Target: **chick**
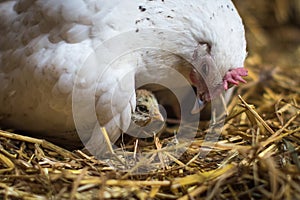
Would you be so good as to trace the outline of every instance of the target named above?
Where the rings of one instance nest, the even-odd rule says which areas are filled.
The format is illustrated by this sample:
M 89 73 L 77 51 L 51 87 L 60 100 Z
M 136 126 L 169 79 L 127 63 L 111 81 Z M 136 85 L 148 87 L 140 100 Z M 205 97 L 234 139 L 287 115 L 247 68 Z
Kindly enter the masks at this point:
M 132 113 L 131 120 L 137 125 L 141 127 L 143 127 L 149 124 L 150 122 L 155 121 L 164 121 L 164 119 L 161 113 L 160 112 L 157 100 L 153 93 L 147 90 L 141 89 L 137 90 L 136 91 L 136 108 L 134 113 Z

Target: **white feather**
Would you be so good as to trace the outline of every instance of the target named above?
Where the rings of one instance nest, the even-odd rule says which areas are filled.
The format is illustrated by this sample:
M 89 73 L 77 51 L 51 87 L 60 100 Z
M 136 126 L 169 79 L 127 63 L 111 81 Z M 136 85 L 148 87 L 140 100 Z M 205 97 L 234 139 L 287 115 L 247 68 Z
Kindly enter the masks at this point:
M 168 77 L 169 74 L 164 74 L 163 66 L 168 66 L 180 70 L 186 77 L 191 66 L 183 63 L 180 56 L 191 58 L 198 43 L 206 43 L 211 45 L 211 55 L 222 74 L 233 68 L 242 67 L 246 54 L 246 45 L 242 21 L 230 0 L 196 0 L 184 1 L 180 0 L 164 1 L 156 0 L 152 1 L 110 0 L 21 0 L 11 1 L 0 1 L 0 107 L 1 125 L 8 127 L 47 134 L 60 133 L 75 130 L 72 108 L 72 92 L 78 75 L 78 87 L 83 91 L 82 95 L 87 94 L 93 94 L 95 99 L 95 111 L 101 125 L 106 126 L 113 141 L 120 135 L 119 127 L 126 130 L 129 124 L 131 113 L 135 106 L 135 97 L 134 93 L 136 81 L 147 79 L 157 80 Z M 93 67 L 82 71 L 82 67 L 86 68 L 86 61 L 93 53 L 97 53 L 97 48 L 110 39 L 128 31 L 133 31 L 131 36 L 149 28 L 167 30 L 148 36 L 143 36 L 145 41 L 152 37 L 156 42 L 156 46 L 169 50 L 177 55 L 159 50 L 147 52 L 143 51 L 127 54 L 110 64 L 108 70 L 103 68 L 110 63 L 93 62 L 89 63 Z M 107 53 L 102 55 L 104 58 L 113 55 L 113 50 L 129 49 L 130 45 L 127 40 L 123 40 L 106 47 Z M 97 76 L 94 70 L 106 71 L 96 84 Z M 168 31 L 177 32 L 181 37 L 168 37 Z M 93 119 L 86 119 L 88 125 L 93 123 Z M 158 71 L 156 75 L 150 73 L 153 69 Z M 99 139 L 99 150 L 103 141 Z M 87 135 L 84 140 L 88 140 L 91 135 Z M 94 146 L 98 141 L 93 141 Z

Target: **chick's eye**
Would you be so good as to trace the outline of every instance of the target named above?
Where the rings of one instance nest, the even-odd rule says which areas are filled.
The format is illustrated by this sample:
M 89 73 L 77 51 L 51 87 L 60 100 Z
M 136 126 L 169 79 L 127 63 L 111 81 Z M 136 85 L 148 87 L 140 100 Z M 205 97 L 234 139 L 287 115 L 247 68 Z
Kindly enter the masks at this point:
M 207 63 L 205 63 L 201 66 L 201 70 L 203 74 L 204 75 L 208 75 L 209 69 Z
M 145 113 L 149 113 L 149 111 L 147 107 L 148 106 L 142 105 L 137 105 L 137 108 L 136 106 L 137 111 Z

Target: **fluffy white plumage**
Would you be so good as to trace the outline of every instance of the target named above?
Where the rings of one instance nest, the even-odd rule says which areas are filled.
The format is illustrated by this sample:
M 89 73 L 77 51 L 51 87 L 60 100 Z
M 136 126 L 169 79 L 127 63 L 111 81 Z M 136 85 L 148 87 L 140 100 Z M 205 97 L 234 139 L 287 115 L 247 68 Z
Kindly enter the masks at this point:
M 163 29 L 183 34 L 180 38 L 169 38 L 165 34 L 165 39 L 174 45 L 169 47 L 176 55 L 163 51 L 159 51 L 137 52 L 124 57 L 115 62 L 98 83 L 96 94 L 96 111 L 100 124 L 105 126 L 113 142 L 119 135 L 119 128 L 116 123 L 128 127 L 132 110 L 135 106 L 135 82 L 145 78 L 158 79 L 170 76 L 159 70 L 160 66 L 168 66 L 179 70 L 184 76 L 188 77 L 192 67 L 179 56 L 190 58 L 194 55 L 196 50 L 205 56 L 210 56 L 216 64 L 218 72 L 223 76 L 231 69 L 242 67 L 246 56 L 246 44 L 242 22 L 234 6 L 230 0 L 192 0 L 188 1 L 178 0 L 142 0 L 138 1 L 122 0 L 27 0 L 9 1 L 0 1 L 0 124 L 22 130 L 47 134 L 62 133 L 75 130 L 72 112 L 72 91 L 77 73 L 97 47 L 111 38 L 125 32 L 138 33 L 148 28 Z M 118 84 L 118 80 L 130 71 L 125 89 Z M 92 138 L 92 145 L 97 146 L 102 143 L 101 139 Z M 88 77 L 82 87 L 86 89 L 91 88 Z M 110 101 L 113 95 L 117 95 L 120 102 L 116 103 Z M 153 69 L 157 70 L 156 77 L 146 71 Z M 93 71 L 85 72 L 86 77 L 93 76 Z M 118 45 L 126 45 L 126 41 L 118 41 Z M 160 46 L 164 49 L 166 43 L 161 40 Z M 116 112 L 111 111 L 111 102 Z M 68 138 L 68 134 L 62 134 L 62 137 Z M 85 140 L 89 140 L 91 135 L 87 135 Z

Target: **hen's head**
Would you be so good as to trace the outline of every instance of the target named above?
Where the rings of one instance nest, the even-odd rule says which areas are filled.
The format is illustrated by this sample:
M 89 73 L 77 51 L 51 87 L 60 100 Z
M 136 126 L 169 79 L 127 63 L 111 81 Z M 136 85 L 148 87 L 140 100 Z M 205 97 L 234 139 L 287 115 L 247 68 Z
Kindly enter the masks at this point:
M 197 89 L 197 95 L 201 103 L 204 104 L 218 96 L 223 91 L 228 89 L 233 85 L 238 85 L 240 82 L 245 83 L 244 76 L 247 76 L 247 70 L 243 66 L 247 54 L 246 51 L 246 44 L 244 27 L 241 19 L 237 11 L 231 1 L 225 0 L 217 0 L 215 1 L 202 1 L 202 5 L 197 8 L 199 13 L 199 18 L 193 20 L 194 24 L 191 29 L 194 39 L 198 42 L 197 47 L 195 47 L 192 61 L 193 67 L 190 73 L 190 78 L 192 83 Z
M 197 65 L 192 69 L 190 73 L 190 77 L 191 81 L 197 90 L 197 96 L 202 102 L 204 104 L 210 101 L 219 95 L 223 90 L 227 90 L 233 85 L 238 85 L 240 82 L 245 83 L 247 82 L 242 77 L 249 75 L 246 69 L 242 67 L 234 68 L 227 70 L 229 71 L 223 72 L 219 71 L 212 58 L 208 56 L 202 57 L 200 61 L 198 61 L 199 65 Z

